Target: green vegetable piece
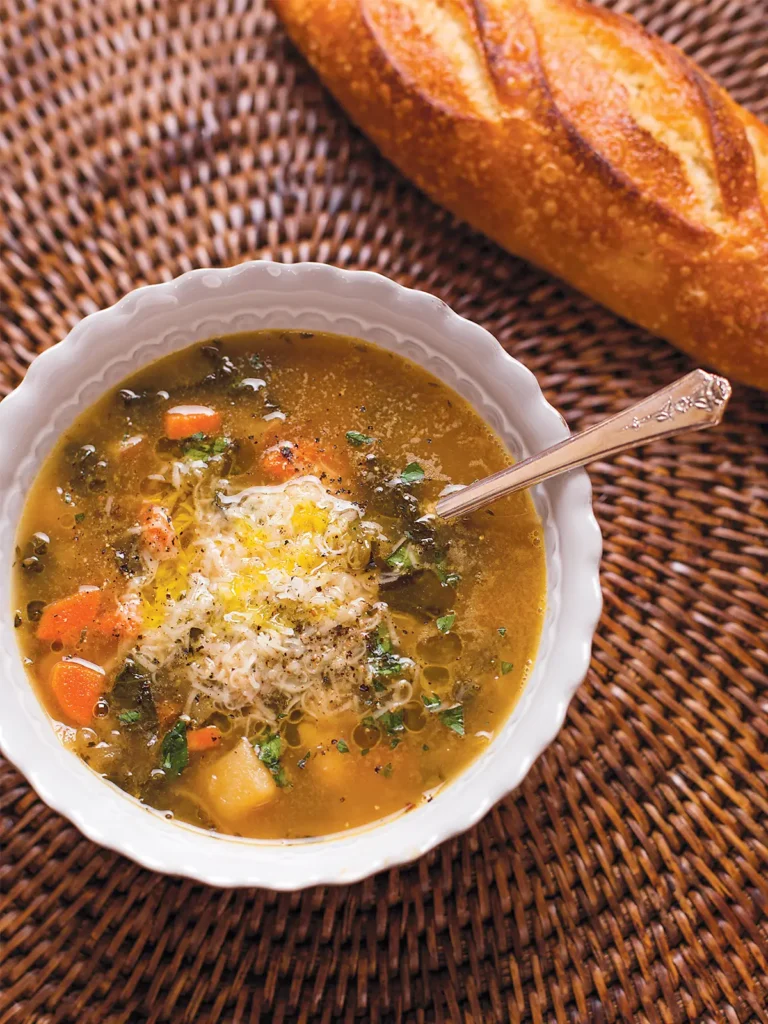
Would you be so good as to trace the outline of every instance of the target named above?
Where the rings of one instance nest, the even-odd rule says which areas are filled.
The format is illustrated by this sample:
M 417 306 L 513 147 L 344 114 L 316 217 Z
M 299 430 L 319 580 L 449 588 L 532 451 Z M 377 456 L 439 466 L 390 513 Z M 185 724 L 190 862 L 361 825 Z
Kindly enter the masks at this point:
M 74 517 L 77 523 L 81 523 L 85 518 L 85 513 L 81 512 L 80 513 L 76 513 Z
M 508 662 L 504 661 L 501 661 L 500 664 L 502 674 L 505 675 L 512 671 L 513 667 L 514 667 L 513 663 Z
M 339 739 L 336 744 L 336 748 L 338 752 L 344 754 L 349 753 L 349 747 L 344 739 Z
M 377 724 L 375 720 L 371 715 L 366 715 L 362 720 L 361 724 L 367 728 L 373 729 L 377 728 Z
M 384 712 L 379 718 L 380 723 L 387 733 L 392 734 L 405 730 L 402 710 Z
M 390 778 L 393 771 L 393 767 L 391 762 L 382 768 L 381 773 L 385 778 Z
M 369 664 L 373 676 L 390 676 L 398 674 L 404 670 L 408 663 L 393 651 L 393 645 L 385 626 L 379 625 L 376 631 L 369 636 Z M 374 680 L 374 688 L 378 693 L 387 688 Z
M 370 748 L 363 748 L 361 751 L 361 756 L 366 756 L 370 753 Z
M 170 778 L 175 778 L 187 767 L 189 760 L 186 731 L 187 727 L 186 722 L 179 719 L 171 729 L 165 735 L 162 741 L 161 748 L 162 759 L 161 766 L 166 775 Z
M 438 562 L 435 566 L 435 570 L 441 583 L 445 586 L 449 586 L 455 588 L 461 580 L 461 574 L 447 568 L 444 562 Z
M 406 466 L 400 475 L 400 481 L 405 484 L 409 485 L 421 482 L 425 476 L 423 468 L 416 462 L 412 462 Z
M 456 619 L 456 615 L 453 611 L 441 617 L 436 620 L 436 625 L 439 632 L 446 635 L 450 631 L 454 624 Z
M 429 747 L 427 744 L 423 744 L 422 746 L 422 750 L 425 752 L 429 751 L 430 748 Z
M 199 432 L 192 435 L 183 442 L 183 451 L 184 457 L 194 461 L 203 461 L 207 463 L 213 458 L 221 455 L 228 450 L 231 444 L 230 438 L 225 437 L 209 438 L 204 434 Z
M 465 736 L 464 723 L 464 713 L 462 705 L 459 704 L 451 708 L 446 709 L 440 712 L 438 717 L 441 723 L 461 736 Z
M 282 741 L 279 734 L 274 734 L 268 731 L 264 739 L 257 742 L 256 747 L 259 758 L 269 769 L 277 785 L 282 788 L 286 788 L 289 784 L 287 775 L 279 760 L 282 748 Z
M 391 739 L 390 744 L 390 749 L 396 749 L 398 745 L 402 742 L 402 738 L 397 736 L 396 736 Z
M 301 769 L 305 768 L 311 756 L 311 751 L 307 751 L 303 757 L 297 762 L 297 768 Z
M 439 697 L 434 693 L 430 696 L 422 693 L 422 702 L 427 710 L 434 713 L 440 709 L 442 703 Z
M 360 432 L 352 430 L 346 432 L 346 438 L 349 444 L 355 447 L 361 447 L 374 443 L 375 438 Z
M 121 712 L 118 716 L 118 720 L 123 723 L 128 724 L 133 724 L 139 721 L 141 717 L 140 711 L 136 710 L 128 710 Z
M 499 627 L 497 631 L 502 637 L 506 636 L 507 631 L 506 627 Z
M 386 564 L 391 568 L 401 572 L 404 574 L 416 567 L 411 548 L 407 541 L 403 541 L 386 559 Z

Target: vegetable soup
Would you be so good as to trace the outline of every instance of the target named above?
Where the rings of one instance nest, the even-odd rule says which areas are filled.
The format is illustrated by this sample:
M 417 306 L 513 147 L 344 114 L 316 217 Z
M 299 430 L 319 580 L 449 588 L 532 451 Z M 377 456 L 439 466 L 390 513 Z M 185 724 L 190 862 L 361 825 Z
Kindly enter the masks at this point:
M 433 509 L 442 492 L 505 467 L 512 461 L 499 440 L 466 402 L 439 380 L 406 359 L 350 337 L 293 331 L 265 331 L 214 339 L 158 361 L 125 381 L 79 418 L 53 450 L 32 487 L 18 536 L 15 575 L 15 625 L 30 676 L 63 741 L 96 772 L 151 807 L 206 829 L 259 838 L 307 838 L 353 828 L 421 805 L 485 749 L 510 714 L 535 657 L 545 608 L 545 558 L 541 526 L 528 493 L 519 493 L 455 523 L 438 520 Z

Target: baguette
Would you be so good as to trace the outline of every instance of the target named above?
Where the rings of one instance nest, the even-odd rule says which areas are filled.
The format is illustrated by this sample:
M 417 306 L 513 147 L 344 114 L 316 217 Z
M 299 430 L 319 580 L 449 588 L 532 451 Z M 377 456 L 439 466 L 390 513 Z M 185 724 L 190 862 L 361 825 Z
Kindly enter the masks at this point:
M 515 254 L 544 267 L 623 316 L 664 337 L 697 359 L 749 384 L 768 388 L 768 130 L 676 48 L 653 36 L 632 19 L 578 0 L 273 0 L 288 32 L 350 115 L 388 157 L 426 193 Z

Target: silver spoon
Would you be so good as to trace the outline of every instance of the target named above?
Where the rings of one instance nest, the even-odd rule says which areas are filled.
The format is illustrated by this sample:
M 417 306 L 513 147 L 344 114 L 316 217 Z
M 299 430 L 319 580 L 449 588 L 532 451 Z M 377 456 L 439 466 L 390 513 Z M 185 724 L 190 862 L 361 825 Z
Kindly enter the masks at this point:
M 553 476 L 629 449 L 684 432 L 703 429 L 720 423 L 731 395 L 731 385 L 725 378 L 697 369 L 631 407 L 559 443 L 508 468 L 473 483 L 440 499 L 435 510 L 440 517 L 448 519 L 467 514 L 485 506 L 501 497 L 534 485 Z

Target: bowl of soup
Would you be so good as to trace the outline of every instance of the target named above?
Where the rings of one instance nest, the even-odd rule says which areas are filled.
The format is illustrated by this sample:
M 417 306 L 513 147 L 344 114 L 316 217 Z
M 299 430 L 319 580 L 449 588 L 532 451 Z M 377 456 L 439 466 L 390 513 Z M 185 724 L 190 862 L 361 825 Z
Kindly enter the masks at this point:
M 473 823 L 517 784 L 562 724 L 569 700 L 586 671 L 600 606 L 598 571 L 601 545 L 586 474 L 579 470 L 454 522 L 434 514 L 439 497 L 568 436 L 563 419 L 546 403 L 534 377 L 483 329 L 459 317 L 437 299 L 375 275 L 316 265 L 255 262 L 227 269 L 193 271 L 172 282 L 136 290 L 110 309 L 91 315 L 33 364 L 23 384 L 0 405 L 2 506 L 0 514 L 3 700 L 0 745 L 45 801 L 94 840 L 155 869 L 223 886 L 260 885 L 281 889 L 351 881 L 414 858 Z

